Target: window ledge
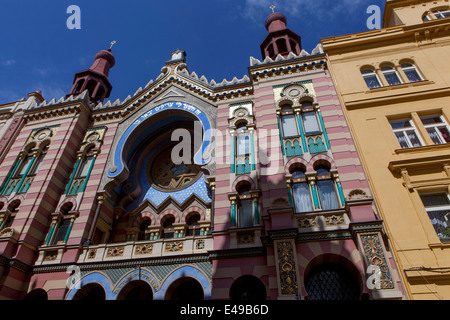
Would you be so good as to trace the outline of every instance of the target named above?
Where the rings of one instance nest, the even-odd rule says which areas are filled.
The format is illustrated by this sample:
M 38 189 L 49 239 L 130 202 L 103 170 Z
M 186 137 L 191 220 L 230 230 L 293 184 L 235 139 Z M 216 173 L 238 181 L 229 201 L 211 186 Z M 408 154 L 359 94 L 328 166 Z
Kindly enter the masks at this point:
M 426 80 L 422 80 L 420 81 L 404 83 L 396 85 L 390 85 L 377 88 L 370 89 L 364 92 L 367 93 L 372 93 L 385 91 L 390 90 L 405 88 L 419 86 L 423 85 L 434 84 L 434 81 Z
M 426 152 L 431 150 L 435 151 L 436 150 L 442 149 L 446 149 L 450 147 L 450 143 L 446 143 L 444 144 L 438 144 L 423 146 L 418 147 L 406 148 L 396 149 L 394 150 L 395 154 L 413 153 Z

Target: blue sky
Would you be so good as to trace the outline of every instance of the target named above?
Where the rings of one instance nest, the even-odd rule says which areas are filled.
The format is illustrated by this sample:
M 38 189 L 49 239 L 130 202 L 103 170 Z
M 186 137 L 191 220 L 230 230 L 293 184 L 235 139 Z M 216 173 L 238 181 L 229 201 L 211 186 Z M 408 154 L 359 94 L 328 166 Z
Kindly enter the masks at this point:
M 111 40 L 118 41 L 112 49 L 117 62 L 110 72 L 110 82 L 114 86 L 109 100 L 123 99 L 156 78 L 174 50 L 180 48 L 186 51 L 189 70 L 220 83 L 223 79 L 242 78 L 248 71 L 250 56 L 261 59 L 259 46 L 267 34 L 264 26 L 265 20 L 271 12 L 270 5 L 276 5 L 275 10 L 284 14 L 288 22 L 288 27 L 302 37 L 302 48 L 309 52 L 325 37 L 343 35 L 367 30 L 366 22 L 369 16 L 366 12 L 368 5 L 377 5 L 383 10 L 385 0 L 192 0 L 188 1 L 174 0 L 157 1 L 153 0 L 42 0 L 38 1 L 24 0 L 3 0 L 0 15 L 0 104 L 12 102 L 26 96 L 30 92 L 41 90 L 45 100 L 58 99 L 70 91 L 75 73 L 91 67 L 96 51 L 109 48 Z M 69 5 L 78 5 L 81 10 L 81 30 L 69 30 L 65 24 L 69 16 L 66 12 Z

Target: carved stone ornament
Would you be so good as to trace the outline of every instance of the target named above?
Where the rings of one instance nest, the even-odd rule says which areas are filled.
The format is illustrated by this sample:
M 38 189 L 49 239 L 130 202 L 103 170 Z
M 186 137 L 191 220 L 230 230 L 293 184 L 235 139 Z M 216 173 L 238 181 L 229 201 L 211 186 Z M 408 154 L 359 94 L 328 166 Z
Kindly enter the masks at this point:
M 124 252 L 124 248 L 123 246 L 121 247 L 114 247 L 108 248 L 107 252 L 106 257 L 118 257 L 123 256 Z
M 90 249 L 88 253 L 87 259 L 94 259 L 96 257 L 97 249 Z
M 366 258 L 369 265 L 374 265 L 379 267 L 381 272 L 381 289 L 394 289 L 394 283 L 392 279 L 388 265 L 387 265 L 383 249 L 381 244 L 380 239 L 378 234 L 372 234 L 368 235 L 361 235 L 361 240 Z
M 344 218 L 343 215 L 333 215 L 329 216 L 325 216 L 325 221 L 327 226 L 336 226 L 345 224 Z
M 196 242 L 196 249 L 199 250 L 205 249 L 205 240 L 203 239 L 197 239 Z
M 281 294 L 286 295 L 292 295 L 298 293 L 298 287 L 296 271 L 296 266 L 294 256 L 294 250 L 292 242 L 277 242 L 278 263 L 280 284 Z
M 254 232 L 244 232 L 242 233 L 238 233 L 238 238 L 237 240 L 239 244 L 248 244 L 255 243 L 255 236 Z
M 138 255 L 151 254 L 153 250 L 153 244 L 144 244 L 140 245 L 137 245 L 135 250 L 135 254 Z
M 310 228 L 317 227 L 317 223 L 315 219 L 316 218 L 298 218 L 297 220 L 299 229 L 300 228 Z
M 58 255 L 58 251 L 47 251 L 49 252 L 45 252 L 44 256 L 43 261 L 54 261 L 56 260 Z
M 183 251 L 183 242 L 181 241 L 178 241 L 174 242 L 166 243 L 165 251 L 168 252 L 176 252 Z
M 14 235 L 14 229 L 10 227 L 6 228 L 0 231 L 0 237 L 10 237 Z

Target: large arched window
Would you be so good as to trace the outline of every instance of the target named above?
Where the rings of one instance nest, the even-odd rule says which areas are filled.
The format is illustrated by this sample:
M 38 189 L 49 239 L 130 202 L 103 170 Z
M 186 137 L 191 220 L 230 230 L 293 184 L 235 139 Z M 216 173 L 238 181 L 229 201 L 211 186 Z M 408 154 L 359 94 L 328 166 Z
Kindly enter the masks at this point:
M 299 133 L 296 119 L 291 107 L 289 106 L 283 106 L 281 109 L 281 120 L 282 124 L 283 136 L 284 138 L 297 137 L 299 136 Z
M 234 301 L 262 301 L 266 300 L 266 290 L 265 286 L 260 279 L 254 276 L 250 275 L 244 275 L 234 281 L 230 289 L 230 299 Z
M 239 197 L 238 202 L 238 227 L 249 227 L 253 226 L 253 201 L 250 193 L 251 187 L 249 183 L 242 183 L 237 189 Z
M 338 264 L 326 263 L 314 267 L 307 275 L 305 279 L 305 286 L 308 296 L 308 300 L 360 300 L 360 290 L 358 282 L 352 273 Z
M 22 193 L 26 193 L 30 187 L 49 148 L 49 144 L 41 145 L 41 149 L 36 149 L 31 146 L 21 153 L 12 172 L 4 186 L 1 194 L 9 195 L 13 192 Z
M 174 238 L 175 232 L 175 230 L 173 224 L 175 223 L 175 219 L 173 216 L 169 216 L 165 218 L 162 224 L 163 229 L 162 236 L 162 237 L 167 239 L 172 238 Z
M 84 152 L 79 154 L 79 157 L 71 177 L 68 187 L 66 191 L 68 195 L 75 195 L 79 193 L 84 191 L 95 161 L 98 151 L 96 151 L 94 147 L 90 147 Z
M 188 236 L 199 235 L 201 231 L 199 222 L 200 220 L 200 215 L 197 213 L 193 213 L 192 215 L 191 213 L 186 221 L 187 225 L 187 234 Z
M 339 205 L 337 196 L 336 189 L 334 182 L 332 179 L 329 169 L 324 165 L 320 165 L 316 167 L 317 175 L 317 182 L 316 182 L 320 204 L 322 210 L 331 210 L 338 209 Z
M 150 234 L 148 231 L 148 227 L 150 226 L 151 222 L 151 220 L 150 219 L 146 219 L 140 224 L 139 229 L 138 237 L 138 241 L 149 240 L 150 238 Z
M 3 214 L 2 221 L 1 226 L 0 224 L 1 229 L 3 229 L 11 227 L 19 210 L 19 207 L 21 203 L 20 200 L 15 200 L 9 204 L 7 208 L 7 211 Z
M 66 242 L 68 238 L 74 219 L 74 216 L 70 212 L 73 207 L 73 203 L 67 203 L 61 207 L 60 212 L 57 216 L 59 221 L 56 222 L 56 228 L 53 234 L 53 238 L 51 240 L 51 245 L 57 245 Z
M 291 171 L 292 177 L 292 191 L 294 203 L 295 213 L 308 212 L 313 210 L 312 205 L 312 200 L 309 185 L 305 175 L 305 169 L 301 167 L 296 167 Z

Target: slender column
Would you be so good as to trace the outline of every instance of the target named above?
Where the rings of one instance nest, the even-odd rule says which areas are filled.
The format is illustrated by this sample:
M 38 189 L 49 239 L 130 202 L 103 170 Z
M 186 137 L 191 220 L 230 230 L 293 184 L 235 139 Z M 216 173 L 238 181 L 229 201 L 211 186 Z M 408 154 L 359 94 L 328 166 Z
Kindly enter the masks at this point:
M 252 170 L 256 170 L 255 154 L 254 145 L 254 137 L 253 128 L 250 128 L 249 132 L 250 138 L 250 143 L 251 151 L 250 149 L 251 155 L 251 162 Z
M 94 217 L 92 223 L 89 235 L 87 240 L 84 244 L 84 245 L 88 245 L 87 246 L 91 244 L 91 242 L 96 225 L 97 221 L 105 196 L 101 195 L 100 195 L 98 196 L 97 197 L 98 203 Z
M 312 177 L 308 177 L 309 184 L 311 189 L 311 192 L 313 197 L 314 209 L 320 209 L 320 205 L 317 192 L 317 188 L 315 180 L 316 180 L 316 177 L 310 176 Z
M 98 152 L 95 152 L 93 156 L 93 159 L 90 165 L 89 169 L 82 187 L 81 192 L 84 192 L 91 173 L 97 156 L 98 154 Z
M 75 167 L 70 178 L 70 180 L 66 188 L 66 189 L 65 193 L 68 194 L 72 185 L 74 179 L 77 173 L 78 169 L 79 166 L 81 162 L 82 154 L 79 154 L 78 157 Z
M 229 197 L 231 204 L 231 226 L 233 226 L 233 227 L 237 225 L 237 207 L 236 209 L 237 201 L 237 196 L 235 195 L 230 195 Z
M 64 239 L 65 244 L 66 243 L 70 234 L 72 228 L 76 217 L 74 216 L 76 215 L 72 215 L 70 219 L 70 223 Z
M 345 204 L 345 200 L 342 187 L 340 181 L 339 177 L 337 175 L 333 175 L 333 177 L 337 187 L 340 200 L 341 204 L 341 206 L 344 206 Z
M 282 154 L 285 155 L 285 149 L 284 145 L 282 129 L 281 122 L 281 116 L 279 111 L 277 111 L 277 120 L 279 131 L 279 135 L 281 148 L 282 150 Z
M 301 118 L 300 114 L 300 110 L 301 109 L 297 108 L 294 110 L 296 115 L 299 131 L 300 134 L 303 147 L 303 152 L 308 152 L 308 146 L 306 140 L 305 134 L 303 130 L 303 127 Z
M 323 119 L 321 113 L 320 108 L 317 104 L 316 106 L 316 110 L 322 130 L 325 141 L 325 143 L 328 151 L 330 148 L 330 146 L 326 130 Z
M 292 190 L 292 182 L 291 178 L 287 178 L 288 196 L 289 201 L 291 206 L 292 207 L 294 208 L 292 193 L 291 188 Z
M 53 219 L 52 217 L 52 222 L 50 230 L 45 241 L 45 245 L 48 245 L 50 243 L 51 239 L 53 236 L 56 226 L 58 222 L 59 214 L 54 214 Z
M 234 173 L 235 173 L 235 138 L 234 131 L 232 131 L 231 133 L 230 131 L 231 139 L 231 172 Z
M 255 225 L 259 225 L 260 224 L 259 209 L 259 191 L 251 194 L 253 202 L 254 223 Z

